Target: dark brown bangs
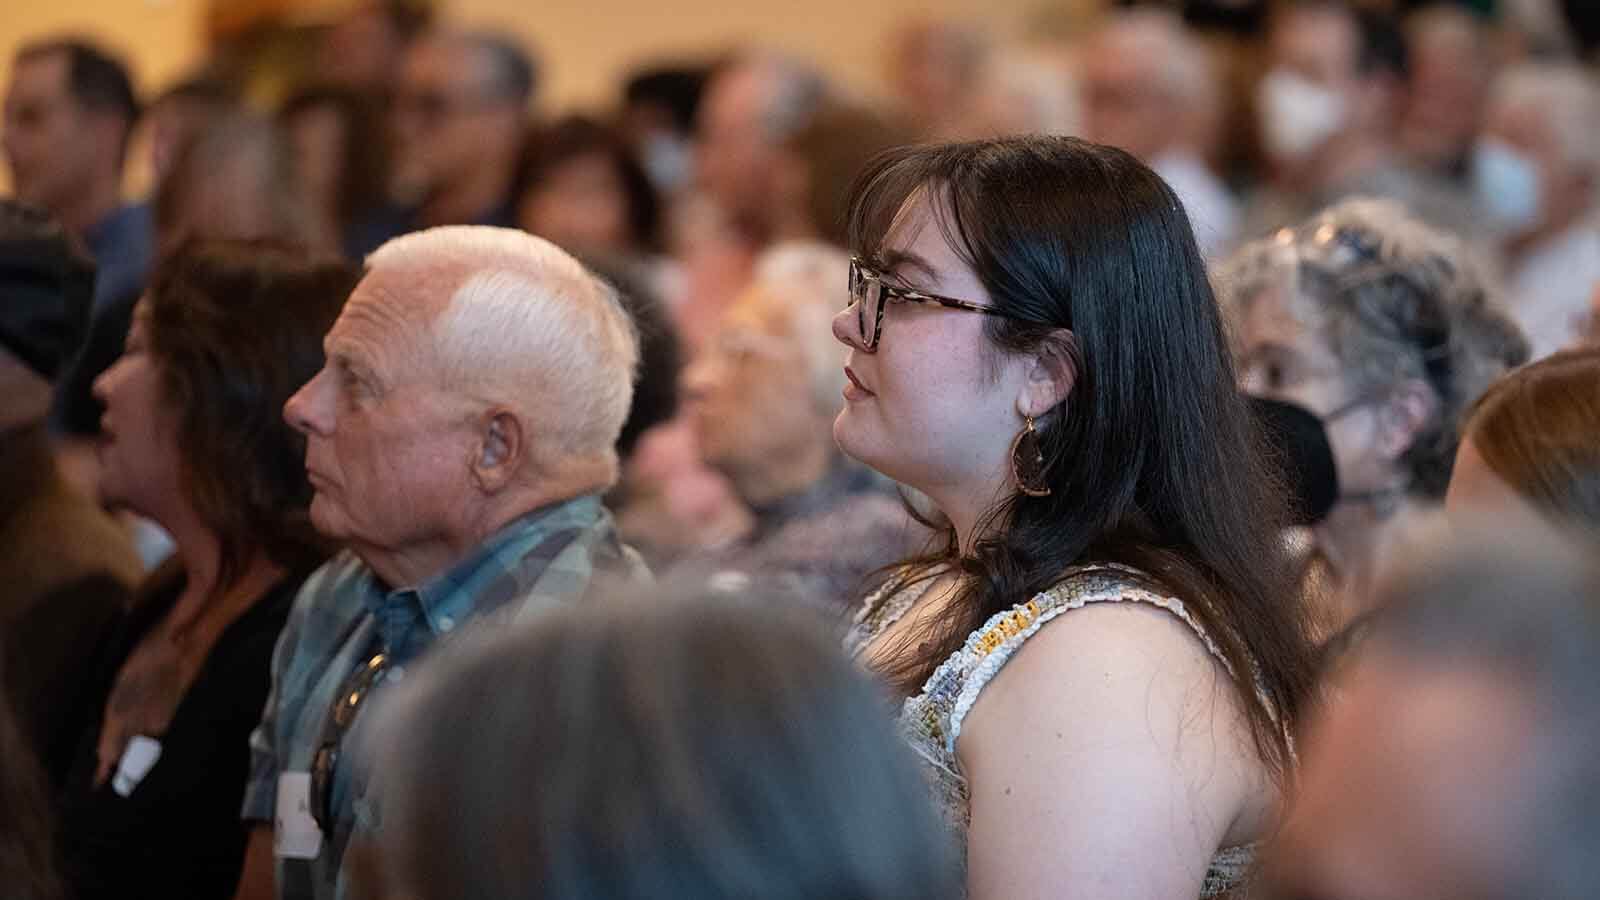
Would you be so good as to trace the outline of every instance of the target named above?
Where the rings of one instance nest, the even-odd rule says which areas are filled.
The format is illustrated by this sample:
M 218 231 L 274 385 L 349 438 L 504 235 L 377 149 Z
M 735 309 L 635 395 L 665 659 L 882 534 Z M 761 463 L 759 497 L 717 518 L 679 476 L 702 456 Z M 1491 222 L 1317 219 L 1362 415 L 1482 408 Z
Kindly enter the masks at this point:
M 875 157 L 854 181 L 850 193 L 847 235 L 851 252 L 866 261 L 879 262 L 883 245 L 898 215 L 912 195 L 933 180 L 934 168 L 928 146 L 910 145 L 888 150 Z

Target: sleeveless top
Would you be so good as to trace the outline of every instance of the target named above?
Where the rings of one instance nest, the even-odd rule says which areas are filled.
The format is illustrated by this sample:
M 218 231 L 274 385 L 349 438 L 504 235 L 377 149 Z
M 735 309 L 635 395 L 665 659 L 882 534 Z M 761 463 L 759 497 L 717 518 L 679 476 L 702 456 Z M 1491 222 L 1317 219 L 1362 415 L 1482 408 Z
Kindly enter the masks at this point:
M 1184 622 L 1231 675 L 1233 670 L 1217 644 L 1179 599 L 1155 594 L 1139 584 L 1132 569 L 1109 565 L 1079 568 L 1049 590 L 992 617 L 969 636 L 962 648 L 937 668 L 919 693 L 905 700 L 899 718 L 900 731 L 919 758 L 948 826 L 953 830 L 964 867 L 967 828 L 970 820 L 969 786 L 957 759 L 956 746 L 963 722 L 982 690 L 1029 638 L 1057 616 L 1093 603 L 1142 603 L 1159 607 Z M 867 598 L 846 641 L 848 651 L 858 659 L 871 642 L 910 610 L 928 589 L 931 580 L 884 598 L 887 586 Z M 1221 849 L 1211 860 L 1199 897 L 1222 897 L 1243 887 L 1253 863 L 1257 844 Z

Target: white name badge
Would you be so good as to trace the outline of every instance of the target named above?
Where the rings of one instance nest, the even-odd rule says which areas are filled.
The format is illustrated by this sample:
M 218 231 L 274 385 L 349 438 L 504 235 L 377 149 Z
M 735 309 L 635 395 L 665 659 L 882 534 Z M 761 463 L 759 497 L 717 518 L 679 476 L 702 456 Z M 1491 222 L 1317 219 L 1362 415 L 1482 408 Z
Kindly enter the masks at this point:
M 112 787 L 115 793 L 124 798 L 128 797 L 154 766 L 160 757 L 162 748 L 160 742 L 147 736 L 140 735 L 130 738 L 112 780 Z
M 318 856 L 322 845 L 322 833 L 310 810 L 310 774 L 305 772 L 280 773 L 277 785 L 274 837 L 274 852 L 278 858 L 311 860 Z

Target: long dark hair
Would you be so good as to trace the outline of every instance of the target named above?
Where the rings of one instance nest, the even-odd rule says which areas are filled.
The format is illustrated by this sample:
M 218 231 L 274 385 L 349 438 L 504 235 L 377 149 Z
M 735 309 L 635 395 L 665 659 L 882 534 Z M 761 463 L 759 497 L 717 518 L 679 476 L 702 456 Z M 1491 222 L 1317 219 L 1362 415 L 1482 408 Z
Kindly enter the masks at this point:
M 1174 192 L 1156 175 L 1125 152 L 1069 138 L 1027 137 L 891 150 L 873 162 L 852 190 L 850 244 L 864 258 L 877 259 L 895 216 L 916 195 L 925 195 L 947 242 L 980 279 L 993 303 L 1014 318 L 986 317 L 986 334 L 1000 352 L 1037 352 L 1069 328 L 1077 380 L 1068 400 L 1042 418 L 1041 441 L 1050 496 L 1013 495 L 990 512 L 984 535 L 964 557 L 948 521 L 931 522 L 943 535 L 927 553 L 898 566 L 886 596 L 953 566 L 968 577 L 949 610 L 905 645 L 928 641 L 924 651 L 904 654 L 884 673 L 909 695 L 990 616 L 1056 584 L 1072 567 L 1116 562 L 1142 571 L 1155 589 L 1176 594 L 1221 647 L 1264 762 L 1281 773 L 1292 763 L 1284 728 L 1293 726 L 1314 677 L 1311 645 L 1280 536 L 1286 506 L 1236 382 L 1223 323 L 1186 215 Z
M 17 900 L 57 900 L 63 892 L 54 868 L 52 830 L 54 818 L 49 805 L 44 775 L 32 748 L 23 735 L 4 690 L 0 690 L 0 811 L 0 883 L 5 885 L 6 895 Z
M 322 341 L 361 274 L 355 266 L 335 259 L 316 260 L 285 248 L 257 243 L 210 242 L 186 245 L 156 267 L 148 289 L 146 318 L 151 355 L 161 370 L 167 394 L 177 412 L 183 480 L 189 501 L 222 542 L 222 581 L 229 584 L 257 551 L 289 570 L 307 569 L 325 557 L 326 548 L 308 519 L 311 490 L 304 476 L 304 441 L 282 419 L 283 404 L 323 365 Z

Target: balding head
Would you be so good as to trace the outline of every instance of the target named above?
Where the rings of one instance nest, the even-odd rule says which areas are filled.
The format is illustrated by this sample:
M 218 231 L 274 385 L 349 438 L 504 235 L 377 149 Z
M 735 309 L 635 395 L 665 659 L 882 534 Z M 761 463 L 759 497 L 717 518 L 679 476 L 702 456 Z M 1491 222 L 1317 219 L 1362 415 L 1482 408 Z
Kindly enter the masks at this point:
M 432 349 L 442 387 L 513 409 L 539 422 L 545 469 L 558 469 L 579 459 L 615 467 L 614 444 L 627 414 L 638 360 L 637 340 L 630 321 L 613 289 L 552 243 L 517 230 L 475 226 L 453 226 L 412 233 L 386 243 L 368 257 L 369 279 L 404 287 L 429 314 Z
M 612 486 L 617 474 L 616 441 L 629 408 L 638 352 L 634 329 L 612 290 L 550 242 L 510 229 L 458 226 L 421 231 L 388 242 L 368 258 L 368 271 L 326 339 L 328 365 L 286 405 L 286 418 L 307 436 L 307 468 L 317 493 L 311 513 L 321 531 L 347 541 L 392 584 L 427 576 L 505 525 L 534 509 Z

